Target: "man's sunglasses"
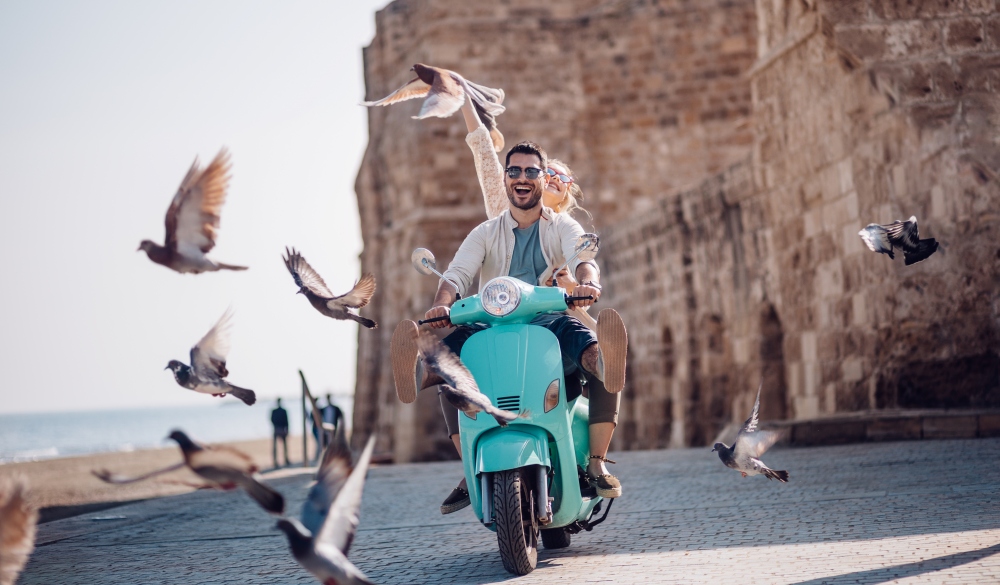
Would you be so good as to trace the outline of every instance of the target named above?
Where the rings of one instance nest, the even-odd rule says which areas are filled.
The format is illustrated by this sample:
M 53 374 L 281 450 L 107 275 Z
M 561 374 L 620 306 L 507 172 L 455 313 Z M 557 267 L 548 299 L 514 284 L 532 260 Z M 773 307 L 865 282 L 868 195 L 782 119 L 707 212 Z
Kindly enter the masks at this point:
M 523 170 L 525 177 L 530 180 L 536 179 L 544 172 L 542 169 L 531 167 L 524 169 L 517 166 L 511 166 L 506 169 L 507 176 L 511 179 L 518 179 L 521 175 Z
M 547 168 L 545 172 L 548 176 L 553 177 L 557 177 L 562 183 L 567 184 L 573 183 L 573 178 L 567 175 L 557 173 L 553 168 Z

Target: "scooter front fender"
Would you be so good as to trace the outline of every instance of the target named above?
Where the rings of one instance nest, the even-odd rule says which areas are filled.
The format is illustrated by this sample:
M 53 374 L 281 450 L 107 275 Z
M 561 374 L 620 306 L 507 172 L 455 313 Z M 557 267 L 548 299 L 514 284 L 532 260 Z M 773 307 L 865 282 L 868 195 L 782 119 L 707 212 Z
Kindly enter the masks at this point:
M 540 465 L 551 468 L 548 445 L 548 435 L 544 429 L 527 425 L 518 425 L 505 428 L 498 428 L 485 432 L 478 442 L 476 456 L 476 475 L 519 468 L 531 465 Z

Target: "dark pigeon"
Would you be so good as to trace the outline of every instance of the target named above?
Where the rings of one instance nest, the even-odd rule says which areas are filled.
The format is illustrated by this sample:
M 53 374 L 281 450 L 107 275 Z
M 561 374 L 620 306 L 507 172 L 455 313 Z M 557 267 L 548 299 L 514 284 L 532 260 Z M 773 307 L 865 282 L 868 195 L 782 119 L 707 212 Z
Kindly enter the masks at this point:
M 180 386 L 202 393 L 220 397 L 230 394 L 238 398 L 248 405 L 253 405 L 256 400 L 254 391 L 233 385 L 224 379 L 229 373 L 226 367 L 226 361 L 230 346 L 229 339 L 229 329 L 232 312 L 227 310 L 212 328 L 190 351 L 191 367 L 177 360 L 170 360 L 165 369 L 171 369 L 176 381 Z
M 444 383 L 439 385 L 439 391 L 445 394 L 446 399 L 459 410 L 472 418 L 479 412 L 484 412 L 493 417 L 501 427 L 506 427 L 510 421 L 529 416 L 530 412 L 526 410 L 520 414 L 500 409 L 494 406 L 488 397 L 481 393 L 471 373 L 454 353 L 429 332 L 418 333 L 418 345 L 424 366 L 430 371 L 440 376 Z
M 322 583 L 341 585 L 372 585 L 371 581 L 346 558 L 359 524 L 359 514 L 364 485 L 375 441 L 374 435 L 369 440 L 355 467 L 351 468 L 349 451 L 346 455 L 338 448 L 324 459 L 326 466 L 322 468 L 322 475 L 313 490 L 320 506 L 315 509 L 326 510 L 317 517 L 307 516 L 305 507 L 302 521 L 286 518 L 279 519 L 276 527 L 286 534 L 294 558 L 308 571 Z M 315 526 L 315 531 L 306 527 L 307 523 Z
M 875 252 L 886 254 L 894 260 L 894 247 L 903 250 L 905 265 L 910 265 L 926 259 L 938 249 L 939 245 L 935 239 L 931 238 L 921 240 L 918 235 L 917 218 L 913 215 L 906 221 L 897 220 L 888 225 L 870 224 L 858 233 L 869 249 Z
M 299 288 L 298 294 L 304 294 L 314 308 L 322 314 L 338 320 L 353 320 L 370 329 L 377 328 L 376 322 L 353 313 L 348 309 L 360 309 L 368 304 L 376 289 L 376 282 L 373 275 L 365 274 L 354 286 L 351 290 L 343 295 L 335 296 L 329 289 L 322 278 L 294 248 L 290 249 L 286 247 L 286 254 L 283 259 L 296 284 Z
M 723 443 L 715 443 L 712 452 L 718 452 L 720 460 L 727 466 L 740 472 L 743 478 L 754 475 L 763 475 L 769 479 L 776 479 L 787 484 L 788 478 L 787 471 L 770 469 L 758 458 L 764 453 L 781 437 L 781 433 L 770 431 L 758 431 L 758 417 L 762 382 L 758 389 L 757 395 L 751 415 L 745 422 L 732 446 L 728 447 Z
M 164 468 L 133 478 L 122 477 L 105 470 L 93 472 L 95 476 L 108 483 L 119 484 L 133 483 L 157 475 L 178 469 L 186 465 L 194 473 L 208 482 L 208 485 L 194 487 L 209 487 L 225 490 L 229 490 L 240 487 L 263 508 L 269 512 L 281 515 L 284 511 L 285 503 L 282 495 L 272 488 L 262 483 L 255 476 L 259 468 L 248 455 L 234 448 L 225 446 L 203 446 L 196 443 L 181 430 L 173 430 L 168 438 L 177 442 L 184 457 L 184 462 Z
M 36 506 L 28 502 L 26 495 L 27 481 L 21 476 L 0 478 L 0 584 L 13 585 L 34 551 L 38 517 L 38 510 Z
M 467 94 L 471 99 L 481 121 L 489 131 L 496 152 L 503 150 L 504 139 L 497 126 L 495 118 L 506 110 L 502 103 L 505 97 L 503 90 L 486 87 L 470 82 L 454 71 L 425 65 L 417 63 L 411 69 L 417 76 L 386 97 L 376 101 L 362 102 L 364 106 L 385 106 L 415 98 L 426 97 L 419 114 L 413 118 L 420 119 L 431 117 L 447 117 L 457 112 L 465 101 Z
M 180 273 L 197 273 L 225 270 L 246 270 L 247 267 L 214 262 L 205 255 L 214 248 L 220 224 L 220 213 L 226 198 L 230 178 L 229 171 L 231 167 L 227 150 L 223 148 L 211 163 L 204 170 L 200 169 L 196 158 L 169 206 L 165 219 L 166 232 L 164 245 L 160 246 L 150 240 L 143 240 L 138 249 L 145 251 L 149 259 Z

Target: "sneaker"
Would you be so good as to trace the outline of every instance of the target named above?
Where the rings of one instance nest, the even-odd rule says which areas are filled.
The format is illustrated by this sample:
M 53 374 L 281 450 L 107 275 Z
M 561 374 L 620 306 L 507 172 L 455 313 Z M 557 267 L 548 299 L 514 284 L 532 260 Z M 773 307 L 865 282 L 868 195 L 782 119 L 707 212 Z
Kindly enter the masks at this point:
M 627 334 L 624 323 L 620 316 L 614 309 L 606 308 L 599 312 L 597 324 L 597 335 L 599 351 L 598 366 L 599 378 L 603 381 L 609 393 L 619 393 L 624 388 L 627 350 Z
M 443 515 L 447 515 L 462 509 L 470 505 L 471 503 L 469 492 L 465 489 L 461 487 L 456 487 L 450 494 L 442 504 L 440 508 Z
M 405 404 L 413 403 L 416 399 L 419 385 L 418 356 L 418 348 L 417 344 L 418 328 L 415 322 L 408 320 L 404 320 L 399 323 L 395 329 L 391 339 L 390 348 L 391 364 L 397 396 Z
M 596 477 L 589 477 L 591 485 L 595 487 L 598 495 L 603 498 L 616 498 L 622 496 L 622 491 L 620 482 L 614 475 L 608 474 L 602 474 Z

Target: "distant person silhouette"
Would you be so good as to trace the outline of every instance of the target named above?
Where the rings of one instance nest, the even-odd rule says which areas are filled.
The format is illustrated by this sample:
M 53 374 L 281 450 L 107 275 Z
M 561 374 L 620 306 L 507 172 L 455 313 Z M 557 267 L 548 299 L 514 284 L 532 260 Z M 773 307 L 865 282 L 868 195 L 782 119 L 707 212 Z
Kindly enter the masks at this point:
M 331 393 L 326 395 L 327 404 L 321 411 L 323 422 L 327 425 L 332 425 L 332 429 L 327 430 L 324 434 L 323 448 L 324 448 L 330 443 L 343 420 L 344 416 L 342 410 L 333 402 Z
M 275 468 L 279 467 L 277 456 L 277 444 L 280 439 L 283 447 L 285 466 L 290 465 L 288 453 L 287 437 L 289 432 L 289 421 L 287 412 L 281 405 L 281 400 L 279 397 L 276 402 L 276 406 L 271 413 L 271 421 L 274 431 L 272 445 L 272 456 Z

